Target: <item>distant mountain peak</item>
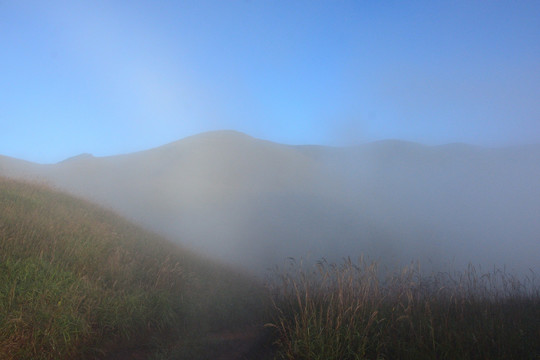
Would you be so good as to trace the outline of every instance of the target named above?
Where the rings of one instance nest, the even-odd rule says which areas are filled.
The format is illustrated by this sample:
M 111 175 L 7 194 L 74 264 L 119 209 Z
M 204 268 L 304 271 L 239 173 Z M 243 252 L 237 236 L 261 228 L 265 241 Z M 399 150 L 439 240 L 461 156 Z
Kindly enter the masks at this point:
M 214 131 L 210 131 L 201 133 L 185 138 L 186 139 L 243 139 L 254 139 L 251 136 L 239 131 L 233 130 L 218 130 Z
M 83 153 L 66 159 L 60 162 L 60 163 L 64 163 L 80 161 L 89 159 L 93 159 L 94 157 L 92 154 L 88 153 Z
M 251 136 L 241 132 L 233 130 L 218 130 L 216 131 L 210 131 L 197 134 L 189 136 L 165 145 L 162 147 L 172 148 L 170 147 L 183 146 L 188 144 L 207 143 L 237 143 L 248 142 L 256 139 Z

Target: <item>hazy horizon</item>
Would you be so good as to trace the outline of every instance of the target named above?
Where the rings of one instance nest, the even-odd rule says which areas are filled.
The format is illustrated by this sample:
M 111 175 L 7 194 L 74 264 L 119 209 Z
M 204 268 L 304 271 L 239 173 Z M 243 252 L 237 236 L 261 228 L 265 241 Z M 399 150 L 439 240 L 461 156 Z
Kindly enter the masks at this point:
M 275 144 L 296 147 L 314 147 L 343 149 L 359 147 L 380 143 L 380 144 L 389 143 L 401 143 L 419 145 L 425 147 L 431 147 L 464 146 L 468 146 L 485 149 L 531 148 L 540 147 L 540 141 L 531 143 L 495 145 L 481 145 L 459 141 L 451 142 L 445 142 L 434 144 L 424 142 L 393 138 L 386 138 L 361 142 L 354 144 L 339 144 L 329 145 L 314 143 L 301 143 L 295 144 L 275 142 L 269 139 L 256 137 L 244 132 L 232 129 L 219 129 L 205 131 L 174 140 L 147 148 L 143 148 L 130 152 L 105 154 L 97 155 L 87 151 L 75 154 L 68 155 L 67 157 L 55 162 L 40 162 L 11 156 L 4 154 L 0 154 L 0 156 L 5 156 L 16 160 L 20 160 L 41 165 L 52 165 L 72 160 L 86 157 L 101 158 L 113 157 L 132 154 L 160 148 L 174 144 L 191 138 L 195 138 L 209 134 L 230 133 L 237 134 L 258 140 L 267 141 Z

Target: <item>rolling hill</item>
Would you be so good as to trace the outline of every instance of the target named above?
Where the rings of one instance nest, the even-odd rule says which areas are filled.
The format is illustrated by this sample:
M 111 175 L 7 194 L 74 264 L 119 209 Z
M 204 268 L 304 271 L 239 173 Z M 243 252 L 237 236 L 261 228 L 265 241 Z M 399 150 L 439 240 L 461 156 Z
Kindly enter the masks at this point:
M 265 293 L 258 283 L 232 269 L 196 255 L 156 235 L 141 229 L 113 213 L 97 206 L 43 186 L 0 178 L 0 359 L 94 359 L 148 358 L 157 352 L 164 358 L 191 359 L 212 358 L 221 345 L 209 341 L 209 333 L 251 326 L 262 330 Z
M 41 165 L 0 157 L 0 175 L 41 181 L 103 205 L 144 226 L 203 254 L 259 272 L 282 262 L 287 257 L 326 257 L 332 260 L 364 253 L 391 266 L 417 259 L 435 266 L 461 266 L 471 262 L 489 267 L 495 264 L 519 271 L 539 270 L 535 253 L 540 253 L 540 186 L 540 146 L 530 146 L 499 148 L 484 148 L 461 144 L 430 146 L 394 140 L 383 141 L 353 147 L 291 146 L 269 142 L 230 130 L 196 135 L 157 148 L 125 155 L 98 158 L 87 155 L 72 158 L 57 164 Z

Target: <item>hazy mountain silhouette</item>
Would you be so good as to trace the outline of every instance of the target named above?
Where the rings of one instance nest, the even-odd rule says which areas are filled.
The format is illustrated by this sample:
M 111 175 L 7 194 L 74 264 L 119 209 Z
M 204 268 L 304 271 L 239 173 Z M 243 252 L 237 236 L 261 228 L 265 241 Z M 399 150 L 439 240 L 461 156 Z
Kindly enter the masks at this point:
M 470 262 L 491 266 L 495 263 L 519 270 L 530 268 L 539 271 L 540 234 L 540 146 L 526 146 L 490 149 L 461 144 L 430 146 L 395 140 L 382 141 L 354 147 L 290 146 L 257 139 L 231 130 L 197 135 L 153 149 L 125 155 L 98 158 L 88 155 L 78 156 L 56 164 L 40 165 L 0 156 L 0 174 L 48 182 L 60 188 L 102 204 L 150 228 L 212 256 L 258 270 L 280 263 L 288 256 L 298 257 L 309 255 L 314 259 L 325 256 L 331 259 L 347 256 L 355 257 L 364 253 L 391 265 L 417 258 L 439 264 L 454 261 L 457 266 Z

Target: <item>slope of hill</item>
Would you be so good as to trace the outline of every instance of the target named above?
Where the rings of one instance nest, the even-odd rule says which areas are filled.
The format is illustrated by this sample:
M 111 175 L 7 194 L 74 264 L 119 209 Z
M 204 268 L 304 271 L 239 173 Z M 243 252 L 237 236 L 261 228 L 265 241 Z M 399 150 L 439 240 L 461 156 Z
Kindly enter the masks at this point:
M 166 349 L 174 345 L 191 358 L 206 358 L 197 342 L 209 332 L 262 323 L 261 289 L 257 283 L 233 270 L 201 258 L 155 235 L 140 229 L 118 216 L 93 205 L 45 187 L 0 178 L 0 359 L 40 359 L 117 358 L 122 354 L 128 358 L 132 355 Z M 189 353 L 194 347 L 199 352 Z
M 496 264 L 520 271 L 531 267 L 540 272 L 534 254 L 539 253 L 540 211 L 540 148 L 536 146 L 489 149 L 460 144 L 429 146 L 393 140 L 345 148 L 317 146 L 289 146 L 256 139 L 240 133 L 227 131 L 201 134 L 153 149 L 127 155 L 98 158 L 85 156 L 53 165 L 27 166 L 23 175 L 0 160 L 0 169 L 5 175 L 39 179 L 104 205 L 145 226 L 202 253 L 258 271 L 263 271 L 290 256 L 326 257 L 332 260 L 364 253 L 389 265 L 408 262 L 412 259 L 428 260 L 435 264 L 450 262 L 459 267 L 471 262 L 489 267 Z

